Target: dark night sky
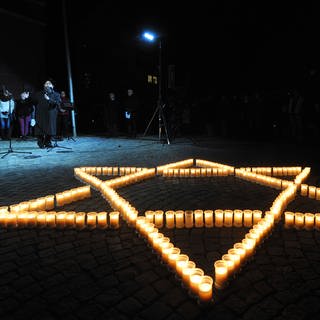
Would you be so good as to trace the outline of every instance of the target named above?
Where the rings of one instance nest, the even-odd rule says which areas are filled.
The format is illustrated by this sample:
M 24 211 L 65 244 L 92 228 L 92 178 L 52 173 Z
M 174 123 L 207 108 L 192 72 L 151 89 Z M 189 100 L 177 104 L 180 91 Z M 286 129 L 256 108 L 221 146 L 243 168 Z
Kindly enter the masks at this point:
M 132 61 L 139 64 L 139 60 L 155 59 L 155 49 L 139 40 L 138 36 L 145 28 L 149 27 L 164 34 L 166 62 L 175 64 L 177 72 L 176 77 L 183 82 L 187 76 L 193 87 L 233 87 L 238 89 L 254 87 L 274 88 L 294 86 L 301 78 L 306 67 L 313 64 L 318 65 L 319 49 L 318 51 L 319 25 L 315 8 L 305 5 L 285 7 L 258 4 L 251 6 L 246 6 L 241 2 L 226 1 L 220 4 L 200 4 L 181 2 L 173 7 L 174 2 L 150 1 L 145 7 L 140 2 L 110 1 L 93 1 L 89 4 L 70 1 L 68 8 L 69 13 L 70 37 L 75 64 L 84 70 L 92 70 L 96 77 L 104 79 L 107 86 L 120 74 L 124 77 L 130 78 L 134 72 Z M 78 13 L 74 14 L 76 8 Z

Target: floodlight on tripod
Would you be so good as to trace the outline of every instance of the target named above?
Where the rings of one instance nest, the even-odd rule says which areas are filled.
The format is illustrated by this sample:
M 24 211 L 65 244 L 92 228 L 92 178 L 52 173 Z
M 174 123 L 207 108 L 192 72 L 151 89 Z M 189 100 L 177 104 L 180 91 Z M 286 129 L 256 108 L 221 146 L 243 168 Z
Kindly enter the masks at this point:
M 156 35 L 157 34 L 147 31 L 143 33 L 142 38 L 147 41 L 149 42 L 153 42 L 158 41 L 159 56 L 158 75 L 158 93 L 157 106 L 151 118 L 143 135 L 144 136 L 145 136 L 152 122 L 156 115 L 158 115 L 158 125 L 159 141 L 161 141 L 162 134 L 162 130 L 164 127 L 164 131 L 166 138 L 167 144 L 170 144 L 170 141 L 168 133 L 167 125 L 163 109 L 164 109 L 165 105 L 163 102 L 162 95 L 162 48 L 161 37 Z

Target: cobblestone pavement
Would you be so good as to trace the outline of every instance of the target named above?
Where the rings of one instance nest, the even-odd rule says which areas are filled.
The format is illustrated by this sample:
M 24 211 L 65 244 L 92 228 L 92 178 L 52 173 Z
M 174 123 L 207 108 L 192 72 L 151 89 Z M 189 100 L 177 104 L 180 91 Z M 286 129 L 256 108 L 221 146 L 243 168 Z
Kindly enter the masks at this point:
M 271 236 L 262 243 L 254 256 L 230 282 L 227 288 L 214 293 L 214 304 L 207 306 L 200 305 L 181 285 L 180 281 L 160 261 L 144 241 L 121 220 L 121 228 L 117 230 L 0 229 L 0 319 L 219 319 L 309 319 L 317 316 L 320 310 L 320 232 L 284 228 L 282 221 L 277 225 Z M 169 146 L 150 140 L 111 139 L 87 136 L 58 143 L 71 149 L 56 148 L 51 151 L 37 149 L 35 141 L 13 142 L 13 151 L 27 151 L 33 154 L 11 153 L 0 161 L 0 206 L 8 205 L 54 193 L 82 185 L 73 176 L 73 168 L 77 166 L 155 166 L 189 158 L 199 158 L 237 166 L 248 166 L 299 165 L 312 167 L 312 174 L 307 183 L 319 186 L 319 157 L 316 146 L 296 146 L 277 143 L 260 144 L 243 141 L 231 141 L 198 137 L 179 139 Z M 175 210 L 200 209 L 256 209 L 267 210 L 279 191 L 230 177 L 194 178 L 168 178 L 158 177 L 119 190 L 119 194 L 129 200 L 141 213 L 149 209 Z M 213 274 L 213 263 L 247 232 L 245 228 L 199 228 L 195 229 L 161 229 L 164 233 L 208 274 Z M 109 204 L 94 190 L 91 198 L 64 206 L 62 210 L 91 211 L 111 211 Z M 299 196 L 288 207 L 291 211 L 320 212 L 319 202 Z M 0 140 L 0 152 L 7 152 L 7 142 Z

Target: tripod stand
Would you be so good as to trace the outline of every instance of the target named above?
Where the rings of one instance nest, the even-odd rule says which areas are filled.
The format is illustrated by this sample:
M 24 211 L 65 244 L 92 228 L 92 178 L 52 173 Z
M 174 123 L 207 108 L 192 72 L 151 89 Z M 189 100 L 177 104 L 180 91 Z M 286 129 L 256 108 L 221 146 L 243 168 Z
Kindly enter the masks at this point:
M 14 151 L 12 147 L 11 136 L 10 134 L 9 141 L 9 147 L 7 152 L 1 153 L 0 154 L 3 154 L 2 158 L 1 156 L 2 159 L 6 157 L 8 154 L 13 153 L 28 154 L 32 154 L 32 152 L 24 152 Z
M 54 139 L 54 143 L 52 147 L 47 148 L 47 152 L 51 151 L 55 148 L 61 148 L 71 150 L 73 149 L 69 147 L 66 147 L 58 145 L 57 141 L 58 140 Z
M 9 141 L 9 147 L 7 152 L 4 152 L 0 153 L 4 155 L 0 158 L 2 159 L 5 158 L 8 154 L 15 153 L 28 154 L 32 154 L 32 152 L 24 152 L 14 151 L 12 147 L 11 130 L 10 124 L 11 110 L 11 102 L 9 99 L 9 111 L 8 118 L 7 120 L 9 125 L 7 125 L 8 129 Z
M 154 112 L 150 121 L 143 135 L 144 136 L 145 136 L 152 122 L 156 115 L 157 113 L 158 115 L 158 132 L 159 138 L 158 136 L 159 141 L 161 141 L 162 131 L 163 126 L 164 128 L 167 144 L 170 144 L 170 141 L 168 133 L 167 125 L 165 117 L 163 110 L 165 106 L 162 101 L 162 45 L 161 38 L 159 38 L 159 44 L 158 42 L 159 48 L 159 62 L 158 69 L 159 67 L 158 74 L 158 94 L 157 107 Z
M 153 120 L 158 113 L 158 137 L 159 141 L 161 141 L 162 135 L 162 129 L 164 128 L 167 144 L 170 144 L 170 141 L 168 133 L 167 125 L 165 117 L 163 110 L 165 106 L 165 104 L 163 104 L 159 101 L 158 100 L 158 105 L 153 114 L 151 120 L 150 120 L 146 129 L 143 135 L 144 136 L 145 136 Z

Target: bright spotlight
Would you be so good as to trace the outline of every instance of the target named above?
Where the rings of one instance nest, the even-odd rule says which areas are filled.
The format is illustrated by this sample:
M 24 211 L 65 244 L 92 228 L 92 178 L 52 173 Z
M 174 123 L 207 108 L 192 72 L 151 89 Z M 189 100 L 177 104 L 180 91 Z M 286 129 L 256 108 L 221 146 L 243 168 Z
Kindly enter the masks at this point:
M 149 32 L 144 32 L 143 35 L 144 38 L 149 41 L 154 41 L 155 37 L 155 35 Z

